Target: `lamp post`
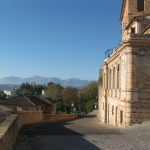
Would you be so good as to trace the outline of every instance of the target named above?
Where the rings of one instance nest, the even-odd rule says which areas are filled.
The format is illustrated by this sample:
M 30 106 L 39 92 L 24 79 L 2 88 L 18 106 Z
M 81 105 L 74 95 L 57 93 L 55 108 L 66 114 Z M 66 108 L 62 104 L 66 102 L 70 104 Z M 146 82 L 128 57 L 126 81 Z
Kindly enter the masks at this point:
M 73 113 L 73 109 L 74 103 L 72 101 L 71 105 L 72 109 L 72 115 Z
M 63 99 L 65 107 L 64 112 L 65 110 L 65 115 L 66 113 L 66 104 L 65 93 L 66 87 L 63 87 Z
M 98 97 L 96 95 L 95 107 L 96 110 L 98 105 L 97 99 Z

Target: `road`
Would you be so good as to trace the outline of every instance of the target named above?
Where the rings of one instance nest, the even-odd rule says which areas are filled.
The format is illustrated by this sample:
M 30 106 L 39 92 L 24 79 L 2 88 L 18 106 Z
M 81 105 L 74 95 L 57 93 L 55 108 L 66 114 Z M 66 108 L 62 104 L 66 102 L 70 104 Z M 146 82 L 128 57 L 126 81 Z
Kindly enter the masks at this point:
M 76 119 L 67 121 L 41 124 L 25 125 L 20 131 L 20 135 L 17 142 L 16 149 L 14 150 L 132 150 L 145 150 L 150 149 L 150 143 L 149 145 L 150 137 L 150 123 L 141 125 L 137 125 L 127 128 L 120 128 L 113 126 L 105 124 L 99 122 L 96 115 L 97 111 L 93 111 L 93 112 L 85 117 L 80 117 Z M 146 132 L 145 134 L 142 132 Z

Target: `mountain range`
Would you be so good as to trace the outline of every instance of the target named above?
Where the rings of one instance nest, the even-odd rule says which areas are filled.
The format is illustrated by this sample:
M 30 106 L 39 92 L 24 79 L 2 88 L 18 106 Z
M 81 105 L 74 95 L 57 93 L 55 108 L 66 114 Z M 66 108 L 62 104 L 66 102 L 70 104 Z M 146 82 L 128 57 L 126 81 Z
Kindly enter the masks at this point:
M 76 78 L 70 78 L 65 80 L 59 79 L 61 78 L 51 77 L 46 77 L 34 76 L 27 78 L 23 78 L 11 76 L 9 77 L 0 78 L 0 90 L 3 90 L 2 86 L 3 87 L 5 84 L 5 90 L 7 87 L 6 85 L 9 85 L 9 91 L 13 86 L 14 85 L 18 86 L 21 85 L 23 83 L 29 82 L 27 83 L 35 82 L 36 84 L 47 85 L 47 83 L 51 82 L 56 83 L 58 83 L 62 85 L 62 86 L 66 86 L 81 87 L 85 86 L 91 82 L 93 81 L 91 80 L 83 80 Z

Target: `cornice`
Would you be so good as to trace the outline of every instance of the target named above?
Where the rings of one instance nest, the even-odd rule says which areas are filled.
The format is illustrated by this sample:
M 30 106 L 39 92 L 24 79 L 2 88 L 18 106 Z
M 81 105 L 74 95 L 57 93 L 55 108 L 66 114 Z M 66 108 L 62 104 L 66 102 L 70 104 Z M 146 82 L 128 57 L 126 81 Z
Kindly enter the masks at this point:
M 111 57 L 106 58 L 102 64 L 103 67 L 106 63 L 108 64 L 109 63 L 117 57 L 118 57 L 123 48 L 123 47 L 131 45 L 130 44 L 130 43 L 125 41 L 123 42 L 121 42 L 118 46 L 110 56 Z

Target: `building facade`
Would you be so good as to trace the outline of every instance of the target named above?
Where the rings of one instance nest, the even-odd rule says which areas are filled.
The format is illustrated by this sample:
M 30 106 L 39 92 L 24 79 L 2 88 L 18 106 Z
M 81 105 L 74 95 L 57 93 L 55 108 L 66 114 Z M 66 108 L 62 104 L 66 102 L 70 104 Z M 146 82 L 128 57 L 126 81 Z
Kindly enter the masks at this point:
M 136 123 L 140 123 L 144 121 L 150 120 L 150 0 L 122 0 L 122 7 L 120 17 L 122 24 L 122 42 L 115 48 L 111 50 L 107 50 L 105 54 L 106 58 L 102 64 L 103 69 L 99 71 L 99 100 L 99 111 L 98 115 L 99 119 L 103 122 L 112 124 L 120 126 L 129 126 Z

